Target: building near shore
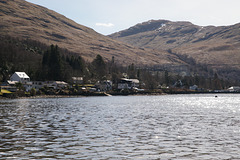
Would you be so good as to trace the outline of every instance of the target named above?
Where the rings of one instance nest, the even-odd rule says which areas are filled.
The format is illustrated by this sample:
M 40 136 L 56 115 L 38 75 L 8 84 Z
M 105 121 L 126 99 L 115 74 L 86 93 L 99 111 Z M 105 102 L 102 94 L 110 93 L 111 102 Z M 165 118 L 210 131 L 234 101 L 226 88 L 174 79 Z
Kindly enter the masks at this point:
M 32 88 L 32 82 L 30 81 L 30 77 L 24 72 L 16 72 L 9 78 L 11 79 L 7 81 L 7 84 L 11 86 L 15 86 L 17 83 L 21 83 L 25 89 L 26 91 L 30 91 Z
M 28 82 L 30 82 L 30 77 L 24 72 L 16 72 L 10 77 L 10 81 L 16 81 L 20 83 L 25 84 Z
M 68 83 L 67 83 L 63 81 L 45 81 L 43 85 L 47 87 L 49 87 L 55 89 L 63 89 L 67 87 L 68 87 Z
M 138 88 L 139 87 L 139 83 L 140 83 L 138 79 L 131 79 L 121 78 L 118 84 L 118 89 L 129 89 Z
M 189 88 L 190 90 L 194 90 L 194 91 L 198 90 L 198 86 L 196 85 L 191 86 Z
M 103 80 L 105 81 L 98 81 L 95 85 L 97 90 L 101 91 L 105 91 L 103 92 L 108 91 L 112 90 L 112 81 L 108 80 Z
M 72 77 L 72 83 L 75 84 L 83 84 L 83 77 Z
M 238 86 L 233 86 L 227 89 L 229 92 L 240 92 L 240 87 Z
M 46 86 L 54 89 L 63 89 L 67 87 L 68 87 L 68 83 L 67 83 L 63 81 L 30 81 L 30 77 L 24 72 L 16 72 L 9 78 L 11 79 L 7 81 L 6 85 L 11 86 L 16 86 L 17 83 L 21 83 L 27 92 L 31 90 L 33 88 L 37 90 L 37 91 L 42 88 Z

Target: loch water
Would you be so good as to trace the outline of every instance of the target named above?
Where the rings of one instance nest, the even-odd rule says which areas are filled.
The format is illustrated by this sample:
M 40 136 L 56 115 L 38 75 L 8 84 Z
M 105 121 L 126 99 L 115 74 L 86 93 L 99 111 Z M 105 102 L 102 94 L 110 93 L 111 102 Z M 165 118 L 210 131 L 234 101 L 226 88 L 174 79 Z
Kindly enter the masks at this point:
M 172 95 L 150 96 L 123 96 L 101 97 L 56 98 L 36 99 L 28 99 L 0 100 L 0 160 L 11 159 L 23 160 L 32 159 L 46 159 L 50 160 L 59 159 L 93 159 L 97 160 L 108 159 L 161 159 L 165 160 L 172 159 L 206 160 L 219 159 L 240 159 L 240 94 L 221 94 L 217 95 L 211 94 L 197 94 L 193 95 Z

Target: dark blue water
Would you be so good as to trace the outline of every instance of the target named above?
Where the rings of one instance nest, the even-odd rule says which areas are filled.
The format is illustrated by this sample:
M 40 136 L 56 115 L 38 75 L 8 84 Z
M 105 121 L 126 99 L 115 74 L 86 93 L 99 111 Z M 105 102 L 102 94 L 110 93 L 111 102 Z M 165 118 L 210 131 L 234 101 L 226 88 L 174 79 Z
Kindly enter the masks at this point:
M 240 159 L 240 95 L 236 94 L 219 94 L 216 99 L 214 95 L 211 94 L 207 95 L 177 95 L 155 96 L 98 97 L 76 98 L 34 99 L 0 100 L 0 159 L 91 159 L 179 159 Z

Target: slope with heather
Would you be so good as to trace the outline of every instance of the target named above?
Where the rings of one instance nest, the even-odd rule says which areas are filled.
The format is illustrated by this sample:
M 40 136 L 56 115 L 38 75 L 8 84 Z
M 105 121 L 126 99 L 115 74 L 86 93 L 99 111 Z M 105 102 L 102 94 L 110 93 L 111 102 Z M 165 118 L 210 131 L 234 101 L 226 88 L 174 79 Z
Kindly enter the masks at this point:
M 191 60 L 194 68 L 198 63 L 198 69 L 200 73 L 199 68 L 203 68 L 207 73 L 210 70 L 216 72 L 224 78 L 227 79 L 240 79 L 239 72 L 240 74 L 240 52 L 239 54 L 240 46 L 240 24 L 237 24 L 229 26 L 218 26 L 220 27 L 212 26 L 198 26 L 193 24 L 189 22 L 175 22 L 164 20 L 151 20 L 151 21 L 140 23 L 128 29 L 110 35 L 108 36 L 112 38 L 137 47 L 148 48 L 159 50 L 166 50 L 171 54 L 177 56 L 185 62 Z
M 135 46 L 160 50 L 170 50 L 175 53 L 182 55 L 183 54 L 194 58 L 197 62 L 205 64 L 238 64 L 240 61 L 240 56 L 239 52 L 240 46 L 240 29 L 239 31 L 240 24 L 229 26 L 222 26 L 218 27 L 212 26 L 208 26 L 204 27 L 195 25 L 189 22 L 173 22 L 165 20 L 153 20 L 138 24 L 128 29 L 110 35 L 110 37 Z
M 129 64 L 134 63 L 140 65 L 148 65 L 167 64 L 172 63 L 177 64 L 182 63 L 177 57 L 164 51 L 154 51 L 151 49 L 139 49 L 128 44 L 123 43 L 102 35 L 96 32 L 92 29 L 76 23 L 66 17 L 46 8 L 21 0 L 0 0 L 0 17 L 1 21 L 0 28 L 0 34 L 3 36 L 10 36 L 15 38 L 35 40 L 48 45 L 55 44 L 72 52 L 74 52 L 82 56 L 85 60 L 89 61 L 93 60 L 98 53 L 106 59 L 104 60 L 111 60 L 114 55 L 116 61 L 121 64 Z

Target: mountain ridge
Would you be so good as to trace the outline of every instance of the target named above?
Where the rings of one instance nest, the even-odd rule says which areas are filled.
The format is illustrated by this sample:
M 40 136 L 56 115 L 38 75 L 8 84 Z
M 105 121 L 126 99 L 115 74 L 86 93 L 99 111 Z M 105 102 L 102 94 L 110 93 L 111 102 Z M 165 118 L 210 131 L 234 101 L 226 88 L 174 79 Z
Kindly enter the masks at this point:
M 177 64 L 184 63 L 172 55 L 170 55 L 165 51 L 154 51 L 151 49 L 141 49 L 122 42 L 117 41 L 96 32 L 92 29 L 82 25 L 78 24 L 62 15 L 55 12 L 44 7 L 27 2 L 23 0 L 0 0 L 0 17 L 2 22 L 0 25 L 0 32 L 2 36 L 10 36 L 23 39 L 31 39 L 46 44 L 56 44 L 61 47 L 81 55 L 86 61 L 92 61 L 98 53 L 105 58 L 103 59 L 110 61 L 114 57 L 120 64 L 127 65 L 133 63 L 141 65 L 153 65 L 173 63 Z M 171 61 L 175 58 L 175 62 Z
M 140 23 L 128 29 L 110 35 L 108 36 L 112 38 L 132 45 L 137 47 L 148 48 L 159 50 L 171 50 L 171 51 L 181 55 L 186 55 L 194 58 L 197 62 L 206 64 L 217 63 L 227 63 L 232 64 L 229 62 L 234 61 L 236 62 L 240 61 L 240 56 L 234 57 L 238 59 L 230 59 L 229 58 L 233 53 L 237 54 L 239 49 L 238 45 L 240 44 L 240 22 L 234 25 L 226 26 L 221 26 L 217 27 L 213 26 L 199 26 L 195 25 L 190 22 L 173 22 L 165 20 L 151 20 L 151 21 Z M 226 58 L 226 52 L 230 53 L 228 57 L 230 61 L 224 61 L 222 57 Z M 210 56 L 214 53 L 215 58 Z M 200 56 L 197 54 L 204 54 L 204 56 Z

